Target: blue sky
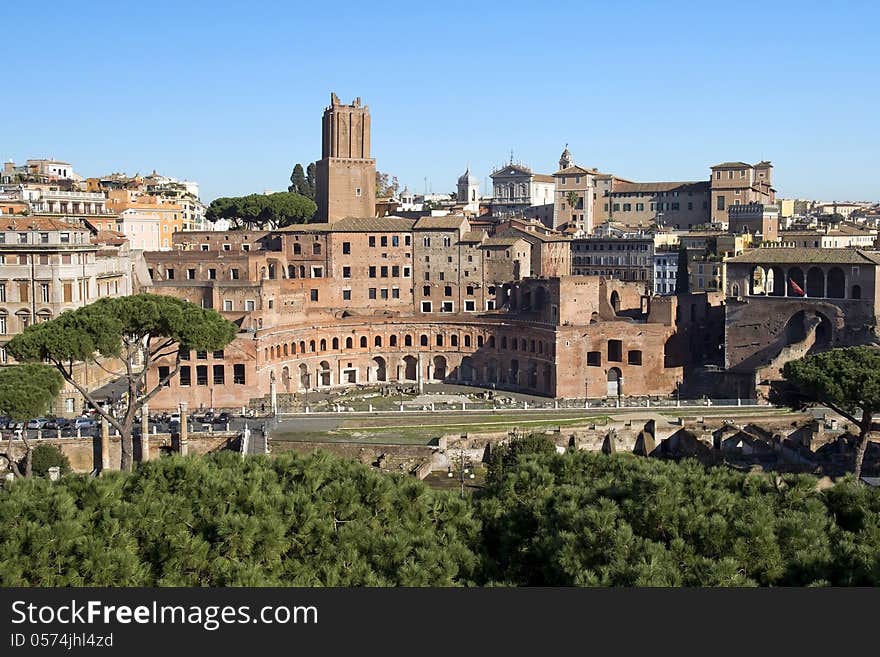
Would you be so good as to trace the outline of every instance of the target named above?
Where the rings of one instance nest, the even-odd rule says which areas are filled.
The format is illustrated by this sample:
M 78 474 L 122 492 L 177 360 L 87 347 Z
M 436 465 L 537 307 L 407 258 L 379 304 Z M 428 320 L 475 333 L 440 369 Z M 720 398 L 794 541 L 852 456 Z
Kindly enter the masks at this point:
M 54 157 L 72 162 L 82 175 L 153 170 L 201 182 L 203 199 L 286 188 L 293 164 L 320 158 L 320 116 L 334 90 L 345 103 L 358 96 L 372 109 L 373 153 L 379 167 L 416 191 L 450 192 L 467 164 L 482 181 L 514 151 L 514 157 L 541 172 L 553 172 L 566 142 L 577 163 L 641 181 L 706 179 L 709 165 L 725 160 L 772 160 L 779 195 L 825 199 L 880 199 L 877 164 L 880 153 L 880 40 L 877 36 L 880 8 L 870 2 L 586 2 L 487 2 L 400 3 L 180 2 L 9 3 L 3 9 L 4 100 L 0 106 L 0 158 Z

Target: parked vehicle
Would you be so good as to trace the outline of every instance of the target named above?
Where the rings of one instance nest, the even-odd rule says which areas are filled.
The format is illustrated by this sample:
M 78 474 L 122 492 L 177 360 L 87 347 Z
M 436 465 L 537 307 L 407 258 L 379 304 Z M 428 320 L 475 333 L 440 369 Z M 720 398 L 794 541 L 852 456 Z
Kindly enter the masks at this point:
M 43 429 L 48 421 L 46 418 L 35 418 L 28 421 L 26 429 L 36 430 Z
M 83 429 L 91 429 L 95 427 L 97 423 L 93 419 L 86 417 L 80 417 L 75 420 L 74 428 L 82 430 Z
M 168 421 L 173 424 L 175 423 L 178 424 L 180 423 L 180 414 L 179 412 L 175 412 L 170 415 Z
M 221 412 L 217 417 L 216 415 L 213 421 L 216 424 L 225 424 L 231 421 L 231 415 L 227 412 Z
M 23 421 L 19 421 L 11 420 L 6 427 L 7 430 L 19 430 L 24 428 L 25 424 Z

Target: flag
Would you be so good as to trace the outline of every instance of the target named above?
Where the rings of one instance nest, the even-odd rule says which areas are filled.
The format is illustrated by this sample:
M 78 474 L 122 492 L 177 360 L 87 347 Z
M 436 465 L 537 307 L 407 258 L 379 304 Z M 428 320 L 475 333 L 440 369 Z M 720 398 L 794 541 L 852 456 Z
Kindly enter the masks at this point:
M 790 278 L 789 281 L 792 288 L 795 293 L 799 296 L 805 296 L 805 292 L 804 291 L 801 287 L 797 285 L 794 280 Z

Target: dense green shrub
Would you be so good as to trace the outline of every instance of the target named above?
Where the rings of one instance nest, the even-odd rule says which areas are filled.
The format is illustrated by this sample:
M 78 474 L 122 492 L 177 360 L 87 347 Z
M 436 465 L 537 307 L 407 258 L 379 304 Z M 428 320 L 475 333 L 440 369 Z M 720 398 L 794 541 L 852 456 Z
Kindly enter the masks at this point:
M 434 490 L 409 477 L 378 473 L 363 465 L 324 454 L 242 458 L 229 452 L 204 458 L 165 458 L 145 464 L 130 475 L 115 473 L 95 479 L 73 475 L 53 484 L 43 479 L 18 480 L 0 495 L 0 585 L 194 586 L 255 585 L 331 586 L 522 585 L 685 586 L 880 585 L 880 493 L 848 479 L 821 493 L 813 477 L 743 474 L 727 469 L 633 457 L 570 451 L 558 455 L 542 440 L 522 440 L 499 452 L 485 490 L 473 500 Z
M 60 467 L 60 474 L 68 474 L 71 470 L 69 460 L 58 447 L 45 443 L 40 443 L 32 450 L 32 473 L 37 476 L 47 476 L 50 467 Z M 19 467 L 24 468 L 24 460 Z

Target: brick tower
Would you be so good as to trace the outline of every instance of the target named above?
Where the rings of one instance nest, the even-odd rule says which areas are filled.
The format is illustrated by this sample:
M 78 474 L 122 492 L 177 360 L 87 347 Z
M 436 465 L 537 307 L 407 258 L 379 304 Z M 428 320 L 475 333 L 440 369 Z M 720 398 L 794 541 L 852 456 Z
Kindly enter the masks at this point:
M 316 201 L 318 208 L 317 217 L 319 221 L 331 223 L 345 217 L 375 217 L 375 160 L 370 157 L 370 118 L 368 106 L 362 106 L 359 96 L 351 105 L 341 104 L 335 93 L 331 93 L 331 105 L 325 109 L 322 121 L 322 158 L 316 164 Z

